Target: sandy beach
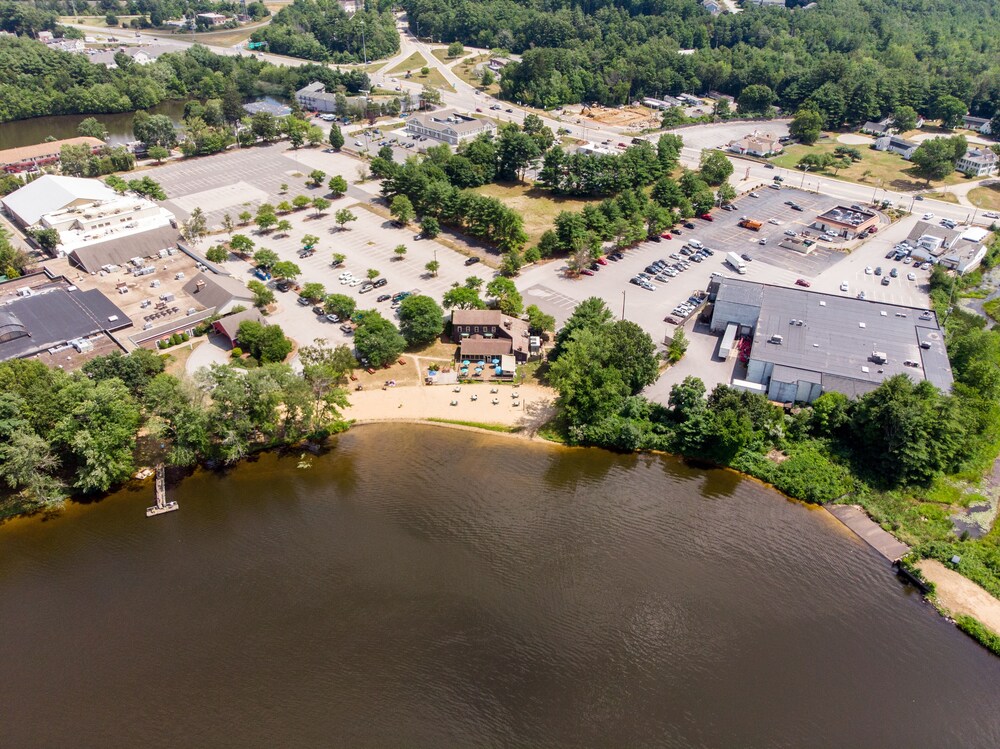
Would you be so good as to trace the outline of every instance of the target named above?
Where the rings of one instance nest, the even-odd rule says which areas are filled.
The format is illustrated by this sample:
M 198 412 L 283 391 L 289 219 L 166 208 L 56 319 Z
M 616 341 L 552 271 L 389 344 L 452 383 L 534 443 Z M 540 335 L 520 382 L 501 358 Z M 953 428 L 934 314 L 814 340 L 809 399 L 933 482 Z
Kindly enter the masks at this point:
M 974 582 L 935 560 L 922 559 L 916 565 L 926 578 L 936 584 L 936 597 L 940 605 L 955 615 L 962 614 L 973 616 L 992 631 L 1000 634 L 1000 601 Z
M 350 406 L 343 411 L 343 416 L 360 424 L 384 421 L 442 419 L 521 427 L 529 436 L 552 417 L 557 393 L 552 389 L 534 385 L 519 386 L 482 384 L 457 386 L 416 386 L 370 389 L 349 392 Z

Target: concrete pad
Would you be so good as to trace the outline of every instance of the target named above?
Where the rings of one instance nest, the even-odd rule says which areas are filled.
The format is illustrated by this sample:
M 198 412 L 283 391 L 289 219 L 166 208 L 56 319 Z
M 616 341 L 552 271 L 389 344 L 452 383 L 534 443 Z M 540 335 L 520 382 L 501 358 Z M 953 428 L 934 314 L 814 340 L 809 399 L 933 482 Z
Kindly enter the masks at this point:
M 180 207 L 189 214 L 197 207 L 208 213 L 240 206 L 248 202 L 254 204 L 263 204 L 269 196 L 266 192 L 243 181 L 238 181 L 233 183 L 172 199 L 174 204 Z

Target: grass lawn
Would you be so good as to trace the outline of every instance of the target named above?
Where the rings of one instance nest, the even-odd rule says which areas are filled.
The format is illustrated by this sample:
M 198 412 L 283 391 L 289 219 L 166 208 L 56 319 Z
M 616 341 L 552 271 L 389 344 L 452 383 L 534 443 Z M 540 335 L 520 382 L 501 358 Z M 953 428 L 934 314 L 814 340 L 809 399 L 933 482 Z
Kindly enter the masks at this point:
M 446 64 L 450 64 L 453 61 L 459 59 L 459 57 L 449 57 L 447 47 L 444 47 L 432 50 L 432 55 L 440 61 Z
M 933 192 L 922 193 L 926 197 L 955 204 L 959 203 L 958 197 L 949 192 L 937 191 Z
M 480 80 L 475 71 L 477 65 L 486 63 L 489 59 L 491 55 L 483 54 L 464 60 L 461 64 L 455 65 L 452 69 L 457 76 L 470 85 L 476 87 L 480 87 Z M 483 91 L 489 95 L 494 96 L 499 93 L 499 84 L 495 83 Z
M 857 147 L 862 154 L 862 160 L 840 170 L 835 174 L 833 170 L 825 171 L 825 175 L 849 181 L 872 185 L 899 191 L 912 191 L 926 188 L 926 181 L 912 175 L 910 163 L 893 153 L 879 151 L 863 147 Z M 797 144 L 790 146 L 779 156 L 770 160 L 776 165 L 790 169 L 795 169 L 797 162 L 804 156 L 811 153 L 827 153 L 832 154 L 837 146 L 844 145 L 829 138 L 825 138 L 811 146 Z M 961 183 L 965 178 L 959 172 L 954 172 L 942 181 L 930 183 L 934 185 L 949 185 Z
M 1000 185 L 992 185 L 974 188 L 968 194 L 969 200 L 977 207 L 985 210 L 1000 211 Z
M 447 82 L 438 69 L 429 66 L 425 57 L 420 52 L 415 52 L 386 74 L 391 75 L 405 75 L 408 70 L 411 74 L 411 79 L 438 89 L 443 89 L 454 92 L 454 88 Z M 420 70 L 424 67 L 430 67 L 428 76 L 421 75 Z
M 578 211 L 591 202 L 600 202 L 564 198 L 550 195 L 547 191 L 524 184 L 489 184 L 474 189 L 477 193 L 500 199 L 506 206 L 518 212 L 524 218 L 524 228 L 529 238 L 526 247 L 535 244 L 544 231 L 552 228 L 556 215 L 562 211 Z

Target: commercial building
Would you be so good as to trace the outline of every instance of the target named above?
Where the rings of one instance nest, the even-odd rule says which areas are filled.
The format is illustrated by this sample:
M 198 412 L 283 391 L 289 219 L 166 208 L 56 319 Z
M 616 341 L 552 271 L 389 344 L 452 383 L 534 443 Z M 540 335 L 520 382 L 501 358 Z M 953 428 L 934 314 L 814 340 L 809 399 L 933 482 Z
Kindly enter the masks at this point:
M 0 287 L 0 361 L 64 352 L 69 356 L 90 351 L 103 342 L 120 348 L 108 334 L 132 326 L 130 318 L 99 290 L 81 291 L 61 277 L 39 273 L 3 283 Z
M 230 19 L 228 16 L 221 14 L 209 12 L 199 13 L 196 16 L 196 22 L 208 26 L 218 26 L 227 23 Z
M 240 324 L 245 321 L 257 322 L 263 324 L 268 323 L 258 310 L 254 308 L 251 308 L 228 315 L 213 323 L 213 329 L 218 333 L 224 337 L 231 347 L 235 347 L 239 345 L 238 338 L 238 332 Z
M 711 331 L 753 341 L 748 356 L 746 382 L 759 386 L 773 402 L 811 402 L 824 392 L 839 392 L 852 398 L 874 390 L 884 380 L 901 373 L 916 381 L 925 380 L 947 392 L 953 381 L 942 332 L 934 312 L 904 306 L 725 278 L 719 285 L 712 316 Z
M 88 136 L 82 136 L 73 138 L 58 140 L 32 145 L 0 150 L 0 168 L 7 172 L 14 173 L 36 170 L 46 166 L 52 166 L 59 163 L 61 148 L 66 145 L 87 145 L 95 155 L 106 146 L 105 142 L 97 138 Z
M 735 153 L 761 157 L 765 157 L 781 153 L 783 149 L 779 136 L 771 133 L 754 131 L 754 132 L 742 138 L 730 142 L 727 146 L 728 150 Z
M 119 195 L 99 180 L 51 175 L 46 175 L 31 182 L 2 199 L 4 210 L 18 226 L 24 229 L 36 228 L 57 230 L 60 236 L 59 251 L 69 253 L 80 248 L 146 232 L 171 227 L 174 218 L 172 214 L 149 199 L 134 195 Z
M 961 235 L 960 231 L 924 221 L 918 221 L 907 237 L 906 241 L 913 249 L 910 253 L 914 260 L 938 262 L 941 257 L 955 246 Z
M 452 312 L 452 340 L 460 345 L 460 358 L 464 360 L 477 361 L 491 360 L 506 355 L 513 355 L 517 362 L 524 362 L 535 349 L 525 321 L 505 315 L 498 310 L 461 310 L 457 309 Z
M 337 113 L 337 94 L 326 91 L 325 84 L 317 81 L 309 84 L 298 90 L 295 95 L 296 101 L 306 110 L 311 110 L 324 113 Z
M 850 239 L 878 225 L 879 217 L 875 212 L 857 206 L 847 207 L 838 205 L 817 216 L 811 227 L 830 234 Z
M 494 134 L 497 129 L 495 124 L 491 121 L 457 113 L 453 110 L 443 110 L 438 112 L 412 114 L 407 121 L 406 130 L 412 136 L 423 136 L 456 146 L 463 142 L 473 139 L 483 133 Z
M 233 276 L 201 272 L 184 285 L 183 290 L 198 304 L 205 308 L 212 308 L 216 314 L 227 314 L 237 306 L 252 307 L 254 302 L 254 295 L 243 282 Z

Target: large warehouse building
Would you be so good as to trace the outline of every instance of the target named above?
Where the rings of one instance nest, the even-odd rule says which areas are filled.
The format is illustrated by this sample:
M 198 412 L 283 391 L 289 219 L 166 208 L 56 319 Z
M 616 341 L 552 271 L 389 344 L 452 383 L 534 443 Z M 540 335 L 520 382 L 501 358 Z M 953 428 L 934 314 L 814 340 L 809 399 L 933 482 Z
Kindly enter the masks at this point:
M 833 391 L 852 397 L 872 391 L 884 380 L 901 372 L 916 381 L 925 379 L 947 392 L 953 380 L 941 330 L 934 312 L 878 302 L 725 278 L 718 288 L 711 324 L 712 331 L 723 334 L 724 350 L 738 337 L 752 338 L 746 381 L 759 385 L 771 400 L 779 402 L 811 402 L 824 392 Z

